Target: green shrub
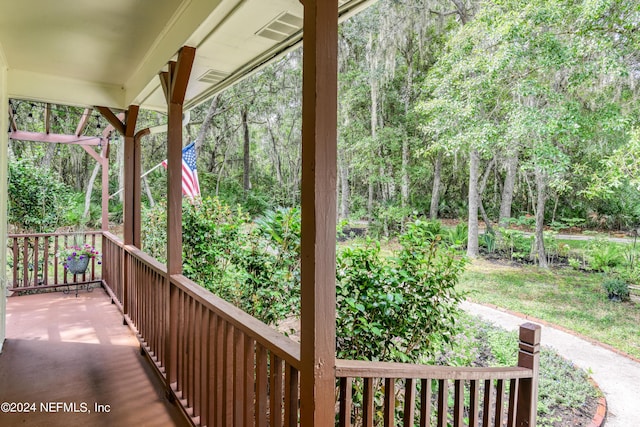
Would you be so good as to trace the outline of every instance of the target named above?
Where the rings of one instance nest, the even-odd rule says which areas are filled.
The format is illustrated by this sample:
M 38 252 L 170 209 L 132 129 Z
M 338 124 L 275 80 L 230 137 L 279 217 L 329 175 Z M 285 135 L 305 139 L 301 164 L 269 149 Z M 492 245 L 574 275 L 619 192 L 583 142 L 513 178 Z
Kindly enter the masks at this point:
M 32 165 L 30 160 L 9 161 L 8 196 L 9 200 L 8 213 L 8 222 L 28 232 L 50 232 L 64 224 L 61 219 L 65 218 L 65 213 L 69 211 L 69 207 L 73 207 L 72 191 L 66 186 L 62 184 L 57 176 L 47 171 Z
M 612 278 L 604 281 L 602 285 L 609 298 L 610 299 L 616 301 L 624 301 L 629 299 L 629 289 L 628 285 L 624 280 L 616 278 Z
M 468 237 L 468 227 L 466 223 L 458 223 L 455 229 L 449 231 L 446 236 L 449 243 L 454 247 L 458 249 L 464 249 L 467 247 Z
M 243 309 L 266 323 L 273 324 L 292 316 L 298 316 L 300 311 L 300 229 L 301 225 L 300 210 L 297 208 L 281 209 L 270 211 L 255 220 L 255 228 L 245 237 L 246 241 L 240 256 L 235 261 L 246 273 L 239 289 L 239 299 L 236 304 Z
M 370 240 L 367 246 L 358 248 L 345 248 L 337 257 L 337 353 L 340 358 L 369 360 L 414 361 L 433 353 L 440 342 L 449 343 L 454 335 L 459 302 L 462 296 L 455 288 L 467 260 L 457 257 L 455 251 L 442 245 L 440 237 L 434 234 L 430 224 L 421 220 L 407 225 L 407 230 L 400 238 L 401 249 L 388 259 L 380 258 L 380 245 Z
M 608 242 L 603 239 L 594 239 L 590 244 L 587 253 L 587 259 L 590 268 L 595 271 L 607 271 L 608 269 L 616 267 L 620 265 L 624 262 L 624 258 L 622 250 L 618 245 Z

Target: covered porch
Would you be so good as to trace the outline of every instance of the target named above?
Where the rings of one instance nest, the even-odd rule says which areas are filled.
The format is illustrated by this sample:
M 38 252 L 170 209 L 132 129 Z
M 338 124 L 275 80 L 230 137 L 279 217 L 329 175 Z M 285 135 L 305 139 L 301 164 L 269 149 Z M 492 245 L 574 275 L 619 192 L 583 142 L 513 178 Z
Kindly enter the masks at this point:
M 9 298 L 7 306 L 7 336 L 0 359 L 0 401 L 15 404 L 13 408 L 3 409 L 0 418 L 3 426 L 69 426 L 76 425 L 109 426 L 117 425 L 184 426 L 190 425 L 176 406 L 168 401 L 162 382 L 140 351 L 139 342 L 129 328 L 123 324 L 121 314 L 101 288 L 91 292 L 81 291 L 77 297 L 72 293 L 53 292 Z
M 262 426 L 396 425 L 446 426 L 535 425 L 536 414 L 539 329 L 527 324 L 521 328 L 519 366 L 503 369 L 474 369 L 338 360 L 335 356 L 335 321 L 337 38 L 338 22 L 368 5 L 370 1 L 273 0 L 142 2 L 84 2 L 80 6 L 34 0 L 8 6 L 0 34 L 0 161 L 0 206 L 6 206 L 7 136 L 17 130 L 10 119 L 9 98 L 94 107 L 124 139 L 124 239 L 109 234 L 103 217 L 103 230 L 96 235 L 104 255 L 102 267 L 81 281 L 100 283 L 137 338 L 151 369 L 157 373 L 167 397 L 176 407 L 149 404 L 139 412 L 180 426 L 173 416 L 175 407 L 195 426 L 257 425 Z M 302 148 L 301 343 L 297 343 L 222 300 L 182 275 L 181 185 L 182 113 L 300 44 L 304 27 Z M 140 143 L 149 130 L 135 128 L 140 107 L 167 111 L 168 180 L 167 265 L 161 264 L 140 250 Z M 105 363 L 89 364 L 96 392 L 95 403 L 111 404 L 108 377 L 126 377 L 127 369 L 141 363 L 138 358 L 124 366 Z M 40 262 L 23 261 L 22 282 L 1 268 L 2 291 L 16 291 L 21 286 L 37 288 L 68 283 L 67 276 L 58 283 L 37 280 Z M 31 331 L 5 329 L 5 299 L 0 297 L 0 347 L 7 336 L 0 362 L 10 372 L 15 359 L 6 357 Z M 55 256 L 38 246 L 49 239 L 38 235 L 11 241 L 14 273 L 20 256 L 44 257 Z M 74 358 L 72 345 L 36 339 L 41 349 L 19 348 L 15 358 L 29 357 L 28 351 L 58 352 L 64 360 Z M 90 321 L 102 350 L 109 330 L 122 324 L 106 317 Z M 25 387 L 53 401 L 58 387 L 39 376 Z M 37 299 L 60 298 L 59 294 L 43 296 L 14 296 L 11 303 L 25 301 L 23 309 L 37 310 Z M 34 26 L 25 43 L 14 43 L 15 22 Z M 47 321 L 47 336 L 63 335 L 64 316 Z M 48 14 L 54 25 L 45 26 L 32 14 L 35 9 Z M 0 241 L 7 241 L 5 210 L 0 213 Z M 124 398 L 137 399 L 124 384 L 114 386 Z M 120 425 L 137 425 L 138 411 L 132 411 Z M 11 381 L 5 389 L 7 402 L 13 400 Z M 85 49 L 77 51 L 68 40 L 79 40 Z M 6 265 L 7 251 L 0 251 L 0 264 Z M 77 403 L 95 399 L 70 396 Z M 4 424 L 7 414 L 0 413 L 0 424 Z M 88 297 L 81 291 L 76 301 Z

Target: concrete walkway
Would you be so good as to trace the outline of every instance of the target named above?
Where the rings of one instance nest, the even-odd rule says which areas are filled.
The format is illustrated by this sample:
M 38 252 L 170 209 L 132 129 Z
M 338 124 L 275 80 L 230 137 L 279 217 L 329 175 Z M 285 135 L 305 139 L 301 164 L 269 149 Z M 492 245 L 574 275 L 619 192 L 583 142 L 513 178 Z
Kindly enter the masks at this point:
M 573 335 L 542 324 L 541 339 L 542 345 L 553 348 L 561 355 L 570 360 L 577 366 L 588 371 L 604 393 L 607 399 L 608 411 L 605 423 L 606 427 L 627 427 L 640 426 L 640 363 L 584 340 Z M 508 330 L 516 330 L 520 324 L 531 321 L 489 307 L 464 301 L 461 306 L 466 312 L 476 315 Z

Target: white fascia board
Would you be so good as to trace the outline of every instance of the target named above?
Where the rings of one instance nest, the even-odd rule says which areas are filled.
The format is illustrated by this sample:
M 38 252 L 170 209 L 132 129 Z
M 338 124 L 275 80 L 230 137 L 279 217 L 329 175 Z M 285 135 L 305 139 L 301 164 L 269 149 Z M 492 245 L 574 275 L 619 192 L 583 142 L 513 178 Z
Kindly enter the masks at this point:
M 177 58 L 176 53 L 184 46 L 194 33 L 209 17 L 223 0 L 185 0 L 165 27 L 159 34 L 152 46 L 140 63 L 136 70 L 125 84 L 126 91 L 125 100 L 127 104 L 132 103 L 136 100 L 152 80 L 157 78 L 158 73 L 163 70 L 170 60 Z
M 125 91 L 119 86 L 73 79 L 21 70 L 9 69 L 7 77 L 8 87 L 8 97 L 18 99 L 25 99 L 49 103 L 82 106 L 104 106 L 119 109 L 126 109 L 125 98 Z

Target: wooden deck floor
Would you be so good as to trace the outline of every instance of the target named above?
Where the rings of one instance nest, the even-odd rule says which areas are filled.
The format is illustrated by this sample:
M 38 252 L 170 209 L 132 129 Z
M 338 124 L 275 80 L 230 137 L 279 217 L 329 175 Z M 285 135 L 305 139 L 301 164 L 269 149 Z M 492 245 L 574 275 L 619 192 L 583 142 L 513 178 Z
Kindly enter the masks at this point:
M 0 404 L 6 402 L 15 403 L 10 409 L 24 411 L 27 403 L 29 412 L 6 413 L 6 403 L 0 409 L 0 426 L 64 426 L 184 426 L 188 425 L 176 406 L 169 403 L 165 397 L 159 379 L 145 357 L 140 355 L 138 341 L 127 326 L 122 326 L 122 316 L 102 289 L 98 288 L 91 293 L 81 290 L 77 298 L 73 292 L 67 295 L 60 292 L 7 298 L 7 339 L 0 357 Z

